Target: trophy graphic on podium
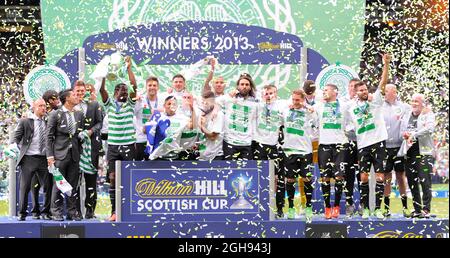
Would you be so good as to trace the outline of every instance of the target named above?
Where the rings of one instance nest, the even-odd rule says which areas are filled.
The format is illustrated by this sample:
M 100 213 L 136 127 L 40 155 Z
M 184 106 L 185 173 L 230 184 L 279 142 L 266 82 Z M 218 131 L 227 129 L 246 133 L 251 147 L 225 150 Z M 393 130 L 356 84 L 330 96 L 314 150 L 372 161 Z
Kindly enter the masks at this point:
M 236 201 L 230 206 L 230 209 L 253 209 L 253 205 L 243 197 L 246 193 L 248 196 L 248 191 L 250 187 L 251 179 L 252 177 L 247 181 L 244 177 L 240 176 L 233 181 L 232 182 L 232 186 L 233 188 L 236 192 L 238 197 Z

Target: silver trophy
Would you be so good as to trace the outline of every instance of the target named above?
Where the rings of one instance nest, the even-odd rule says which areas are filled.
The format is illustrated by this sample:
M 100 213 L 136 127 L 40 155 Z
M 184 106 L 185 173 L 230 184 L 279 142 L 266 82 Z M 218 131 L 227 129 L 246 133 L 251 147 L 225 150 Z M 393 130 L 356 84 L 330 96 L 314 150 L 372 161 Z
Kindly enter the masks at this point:
M 114 81 L 118 79 L 119 77 L 119 73 L 121 62 L 121 56 L 120 52 L 116 52 L 112 54 L 110 58 L 109 69 L 107 74 L 106 77 L 109 81 Z
M 245 182 L 247 181 L 242 177 L 238 177 L 237 179 L 232 182 L 232 187 L 237 191 L 238 195 L 238 199 L 231 205 L 230 209 L 253 209 L 253 205 L 244 198 L 244 193 L 248 190 L 249 186 L 249 182 Z

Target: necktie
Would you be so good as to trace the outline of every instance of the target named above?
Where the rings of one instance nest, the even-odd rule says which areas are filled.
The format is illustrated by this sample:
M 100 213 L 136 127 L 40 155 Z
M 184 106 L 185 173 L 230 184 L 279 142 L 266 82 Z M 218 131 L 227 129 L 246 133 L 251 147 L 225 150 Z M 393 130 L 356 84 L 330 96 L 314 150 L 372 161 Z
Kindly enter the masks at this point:
M 39 150 L 42 154 L 45 147 L 45 124 L 43 120 L 41 119 L 37 120 L 39 121 Z
M 72 116 L 70 112 L 67 112 L 68 118 L 68 129 L 70 134 L 74 134 L 74 122 L 72 118 Z
M 84 103 L 81 103 L 80 106 L 83 113 L 83 114 L 87 114 L 86 113 L 84 106 Z

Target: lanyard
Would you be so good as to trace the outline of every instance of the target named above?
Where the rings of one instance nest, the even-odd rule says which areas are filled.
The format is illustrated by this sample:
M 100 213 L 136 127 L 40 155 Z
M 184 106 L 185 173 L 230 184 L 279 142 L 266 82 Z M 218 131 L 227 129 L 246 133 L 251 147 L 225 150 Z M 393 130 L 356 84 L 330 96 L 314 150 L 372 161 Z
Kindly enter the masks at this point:
M 336 99 L 336 103 L 334 104 L 330 103 L 330 106 L 333 108 L 332 111 L 333 116 L 336 117 L 340 114 L 340 104 L 338 99 Z
M 269 121 L 269 119 L 271 115 L 271 109 L 269 108 L 269 104 L 265 104 L 264 107 L 265 115 L 266 119 L 266 123 L 270 122 Z
M 116 108 L 116 113 L 119 113 L 121 108 L 121 105 L 118 104 L 120 103 L 116 100 L 114 100 Z
M 292 122 L 294 122 L 297 116 L 297 113 L 301 112 L 299 111 L 301 110 L 291 109 L 290 108 L 290 112 L 291 112 L 289 117 L 289 121 Z
M 357 105 L 358 109 L 362 114 L 367 116 L 368 114 L 368 106 L 369 106 L 367 102 L 366 103 L 365 101 L 363 105 L 359 105 L 357 102 Z
M 155 103 L 153 109 L 157 109 L 158 102 L 158 98 L 156 98 Z M 151 107 L 151 103 L 147 95 L 146 100 L 147 100 L 147 104 L 150 108 Z

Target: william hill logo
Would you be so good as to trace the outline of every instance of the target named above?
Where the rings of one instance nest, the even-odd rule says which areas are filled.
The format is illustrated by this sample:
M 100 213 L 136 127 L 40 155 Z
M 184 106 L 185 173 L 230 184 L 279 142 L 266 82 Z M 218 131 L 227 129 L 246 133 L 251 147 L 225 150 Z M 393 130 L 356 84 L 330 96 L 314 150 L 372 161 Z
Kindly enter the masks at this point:
M 204 196 L 227 197 L 227 191 L 225 187 L 225 180 L 185 180 L 181 182 L 163 179 L 163 180 L 158 181 L 152 178 L 146 178 L 141 180 L 136 184 L 135 189 L 137 194 L 142 198 L 153 198 L 158 197 L 162 198 L 169 197 L 183 197 Z
M 158 180 L 151 178 L 144 178 L 136 183 L 135 189 L 136 193 L 141 199 L 136 200 L 135 208 L 137 212 L 167 212 L 172 212 L 209 211 L 213 211 L 230 209 L 227 198 L 227 193 L 224 180 L 188 180 L 180 181 L 164 179 Z
M 194 181 L 186 181 L 180 182 L 167 180 L 163 180 L 159 181 L 159 182 L 152 178 L 145 178 L 145 179 L 138 181 L 135 188 L 137 194 L 142 198 L 149 198 L 157 196 L 165 197 L 174 196 L 184 196 L 191 195 L 194 190 Z
M 410 232 L 402 234 L 401 232 L 391 231 L 383 231 L 374 235 L 373 238 L 424 238 L 424 236 L 420 235 Z

